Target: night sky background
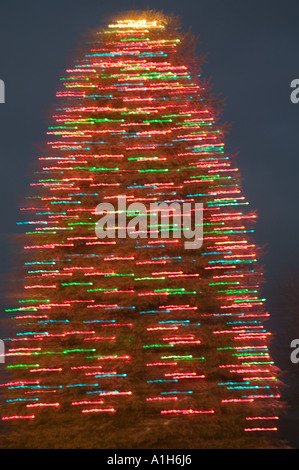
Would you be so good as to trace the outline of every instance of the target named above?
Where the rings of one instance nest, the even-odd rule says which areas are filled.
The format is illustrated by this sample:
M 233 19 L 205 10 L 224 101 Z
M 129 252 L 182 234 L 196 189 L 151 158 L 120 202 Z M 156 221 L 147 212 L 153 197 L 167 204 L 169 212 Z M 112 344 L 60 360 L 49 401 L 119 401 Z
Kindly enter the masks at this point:
M 4 80 L 6 88 L 6 104 L 0 104 L 0 148 L 1 170 L 0 269 L 2 297 L 0 316 L 4 317 L 6 280 L 13 268 L 14 246 L 11 242 L 11 234 L 21 231 L 15 223 L 21 219 L 18 208 L 28 191 L 33 169 L 46 135 L 59 83 L 88 30 L 99 27 L 114 13 L 127 10 L 155 9 L 181 16 L 183 29 L 188 30 L 191 26 L 193 32 L 201 37 L 197 55 L 208 54 L 202 75 L 206 79 L 211 78 L 214 94 L 226 99 L 221 121 L 233 124 L 227 140 L 226 150 L 233 154 L 238 153 L 237 162 L 243 178 L 243 191 L 252 209 L 257 209 L 259 219 L 256 227 L 255 238 L 258 244 L 266 247 L 264 260 L 267 283 L 264 290 L 272 320 L 266 325 L 274 335 L 272 354 L 277 365 L 286 372 L 284 380 L 288 387 L 283 394 L 290 406 L 287 414 L 281 421 L 281 437 L 287 439 L 293 447 L 299 448 L 299 406 L 296 402 L 299 389 L 299 365 L 290 362 L 290 340 L 299 337 L 299 245 L 298 241 L 299 161 L 299 104 L 293 104 L 290 99 L 292 79 L 299 79 L 299 29 L 298 24 L 299 0 L 253 0 L 249 2 L 234 0 L 162 0 L 158 1 L 82 0 L 53 0 L 49 2 L 38 0 L 2 0 L 0 7 L 0 79 Z

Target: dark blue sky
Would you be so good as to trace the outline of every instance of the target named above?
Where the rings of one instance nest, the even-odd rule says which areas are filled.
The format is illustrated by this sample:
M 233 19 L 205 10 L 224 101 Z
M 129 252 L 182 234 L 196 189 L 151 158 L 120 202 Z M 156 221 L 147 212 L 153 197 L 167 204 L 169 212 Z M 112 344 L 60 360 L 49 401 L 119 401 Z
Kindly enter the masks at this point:
M 243 187 L 252 207 L 258 209 L 259 221 L 256 230 L 257 242 L 268 245 L 265 260 L 270 284 L 278 282 L 282 271 L 288 263 L 295 265 L 298 259 L 299 246 L 297 239 L 299 223 L 296 219 L 298 194 L 298 140 L 299 106 L 290 102 L 290 81 L 299 77 L 298 50 L 299 31 L 298 26 L 299 2 L 290 0 L 282 1 L 267 0 L 246 2 L 224 0 L 146 1 L 53 0 L 49 2 L 12 0 L 0 4 L 0 77 L 6 83 L 6 104 L 0 106 L 1 210 L 1 230 L 3 237 L 0 247 L 1 271 L 5 272 L 10 266 L 7 235 L 15 231 L 15 223 L 19 218 L 17 207 L 28 186 L 32 163 L 36 161 L 40 144 L 44 139 L 59 80 L 81 42 L 86 31 L 101 24 L 106 16 L 125 9 L 141 9 L 148 6 L 181 15 L 185 29 L 192 28 L 202 39 L 197 53 L 209 53 L 203 72 L 205 78 L 211 77 L 215 93 L 227 98 L 222 120 L 232 122 L 232 129 L 226 147 L 233 153 L 240 152 L 237 161 L 244 179 Z
M 0 104 L 1 214 L 0 272 L 5 276 L 12 268 L 13 247 L 10 243 L 12 233 L 16 232 L 16 221 L 20 220 L 18 208 L 28 189 L 33 166 L 45 137 L 59 79 L 71 61 L 86 32 L 101 25 L 107 16 L 125 10 L 150 8 L 159 9 L 181 16 L 184 30 L 191 28 L 196 35 L 200 34 L 201 43 L 197 54 L 209 54 L 203 68 L 203 77 L 212 79 L 214 93 L 227 99 L 221 120 L 233 123 L 227 142 L 227 150 L 238 155 L 237 162 L 244 180 L 242 188 L 252 207 L 258 209 L 259 219 L 256 228 L 256 240 L 261 245 L 266 245 L 265 263 L 268 282 L 265 289 L 272 311 L 272 327 L 277 334 L 278 347 L 284 324 L 282 313 L 275 305 L 275 296 L 288 271 L 297 266 L 299 250 L 298 236 L 299 222 L 298 218 L 299 122 L 299 106 L 290 102 L 290 82 L 299 77 L 298 43 L 299 39 L 298 17 L 299 11 L 299 0 L 253 0 L 249 2 L 234 0 L 162 0 L 158 1 L 82 0 L 53 0 L 49 2 L 37 0 L 11 0 L 0 4 L 0 77 L 6 84 L 6 104 Z M 292 368 L 298 383 L 299 367 L 290 365 L 289 352 L 286 348 L 278 360 L 287 367 Z M 294 338 L 299 336 L 299 332 L 294 331 Z

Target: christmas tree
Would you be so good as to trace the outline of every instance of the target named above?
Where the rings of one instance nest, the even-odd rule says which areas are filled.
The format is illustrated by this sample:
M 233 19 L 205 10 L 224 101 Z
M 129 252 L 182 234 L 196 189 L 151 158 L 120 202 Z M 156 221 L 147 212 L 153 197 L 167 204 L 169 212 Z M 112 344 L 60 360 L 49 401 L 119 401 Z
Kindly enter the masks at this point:
M 270 333 L 262 326 L 268 316 L 261 293 L 263 274 L 259 261 L 260 253 L 252 238 L 256 214 L 247 209 L 248 204 L 241 192 L 239 171 L 224 148 L 225 127 L 218 124 L 219 106 L 199 74 L 199 60 L 195 58 L 195 42 L 192 35 L 181 33 L 177 19 L 153 11 L 115 21 L 93 35 L 79 57 L 67 71 L 57 96 L 59 101 L 48 135 L 48 151 L 41 157 L 31 193 L 22 209 L 26 229 L 24 291 L 17 306 L 10 309 L 16 325 L 16 334 L 6 342 L 6 366 L 11 375 L 4 385 L 7 397 L 1 419 L 13 428 L 14 444 L 6 437 L 6 446 L 129 448 L 274 447 L 280 403 L 278 371 L 269 353 Z M 192 224 L 201 244 L 187 248 L 182 234 L 188 220 Z M 190 209 L 185 220 L 177 218 L 183 203 Z M 202 235 L 196 215 L 203 214 Z M 169 213 L 165 204 L 175 204 Z

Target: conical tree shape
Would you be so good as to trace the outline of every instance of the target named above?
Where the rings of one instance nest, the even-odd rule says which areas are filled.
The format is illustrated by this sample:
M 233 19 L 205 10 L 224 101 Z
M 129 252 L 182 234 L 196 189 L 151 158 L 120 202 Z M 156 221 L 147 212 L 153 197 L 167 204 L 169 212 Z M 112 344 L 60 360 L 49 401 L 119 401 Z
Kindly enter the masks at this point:
M 262 273 L 258 263 L 258 250 L 251 238 L 256 214 L 247 211 L 247 203 L 241 193 L 239 170 L 232 165 L 232 157 L 224 152 L 224 130 L 215 122 L 218 112 L 206 86 L 198 77 L 190 37 L 179 33 L 175 19 L 159 14 L 146 14 L 135 18 L 115 21 L 92 38 L 86 50 L 62 79 L 63 89 L 57 93 L 59 104 L 49 131 L 49 152 L 40 158 L 41 166 L 32 187 L 36 190 L 24 208 L 30 216 L 25 250 L 27 254 L 24 294 L 14 313 L 18 331 L 7 347 L 7 367 L 15 374 L 5 385 L 9 394 L 2 418 L 13 426 L 15 447 L 110 447 L 128 448 L 269 447 L 277 427 L 279 396 L 277 370 L 269 354 L 270 335 L 262 324 L 267 318 L 260 292 Z M 162 203 L 190 204 L 194 231 L 196 203 L 203 203 L 203 243 L 201 247 L 186 249 L 186 237 L 177 235 L 177 220 L 170 218 L 170 237 L 166 237 L 167 222 L 166 211 L 157 224 L 151 204 Z M 116 230 L 108 224 L 107 238 L 99 238 L 95 232 L 100 216 L 98 204 L 111 203 L 116 213 Z M 136 226 L 136 238 L 125 231 L 137 213 L 131 203 L 143 203 L 147 209 Z M 128 205 L 123 209 L 118 207 L 119 196 L 126 196 Z

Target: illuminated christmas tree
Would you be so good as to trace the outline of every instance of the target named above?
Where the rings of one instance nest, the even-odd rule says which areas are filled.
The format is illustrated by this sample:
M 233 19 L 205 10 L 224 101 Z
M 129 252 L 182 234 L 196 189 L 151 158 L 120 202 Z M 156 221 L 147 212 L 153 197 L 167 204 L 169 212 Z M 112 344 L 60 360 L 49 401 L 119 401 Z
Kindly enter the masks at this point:
M 258 261 L 260 252 L 252 240 L 253 224 L 256 218 L 241 193 L 239 172 L 224 149 L 224 129 L 216 121 L 218 114 L 217 105 L 198 73 L 198 60 L 194 58 L 195 44 L 191 37 L 180 32 L 176 18 L 150 12 L 140 16 L 115 21 L 92 37 L 85 50 L 62 79 L 62 89 L 57 94 L 59 101 L 49 132 L 49 151 L 41 157 L 32 193 L 23 209 L 26 232 L 26 270 L 24 294 L 12 314 L 16 321 L 16 335 L 7 342 L 6 363 L 12 377 L 5 385 L 8 397 L 1 419 L 10 423 L 23 446 L 133 447 L 173 448 L 270 446 L 277 427 L 279 403 L 278 372 L 269 354 L 270 333 L 262 325 L 267 318 L 260 292 L 263 275 Z M 203 245 L 194 249 L 187 249 L 175 218 L 170 218 L 170 236 L 166 237 L 167 221 L 162 217 L 156 222 L 146 216 L 157 214 L 149 208 L 145 214 L 147 229 L 135 224 L 136 238 L 125 232 L 138 212 L 130 203 L 143 203 L 147 208 L 151 203 L 203 204 Z M 101 238 L 95 232 L 100 212 L 95 208 L 104 202 L 116 207 L 118 232 Z M 119 196 L 127 196 L 127 207 L 118 210 Z M 191 208 L 192 221 L 196 215 Z

